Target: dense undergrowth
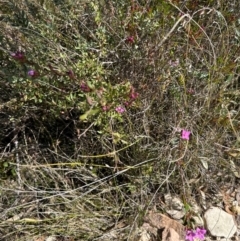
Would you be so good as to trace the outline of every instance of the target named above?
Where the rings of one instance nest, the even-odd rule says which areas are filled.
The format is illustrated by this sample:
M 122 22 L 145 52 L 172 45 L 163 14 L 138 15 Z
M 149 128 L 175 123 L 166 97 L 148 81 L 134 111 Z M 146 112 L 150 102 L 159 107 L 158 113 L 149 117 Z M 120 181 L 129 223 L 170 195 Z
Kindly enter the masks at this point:
M 75 240 L 115 240 L 103 235 L 110 229 L 116 229 L 116 240 L 131 240 L 145 213 L 158 203 L 164 193 L 179 194 L 186 204 L 190 205 L 193 198 L 201 199 L 197 190 L 205 190 L 207 198 L 211 201 L 211 195 L 222 183 L 232 181 L 238 175 L 240 130 L 239 113 L 240 24 L 239 3 L 235 1 L 169 1 L 165 0 L 131 1 L 115 1 L 33 0 L 1 1 L 0 6 L 0 141 L 0 221 L 0 232 L 3 240 L 27 240 L 42 235 L 58 235 L 64 237 L 71 237 Z M 192 132 L 189 141 L 180 137 L 183 130 Z

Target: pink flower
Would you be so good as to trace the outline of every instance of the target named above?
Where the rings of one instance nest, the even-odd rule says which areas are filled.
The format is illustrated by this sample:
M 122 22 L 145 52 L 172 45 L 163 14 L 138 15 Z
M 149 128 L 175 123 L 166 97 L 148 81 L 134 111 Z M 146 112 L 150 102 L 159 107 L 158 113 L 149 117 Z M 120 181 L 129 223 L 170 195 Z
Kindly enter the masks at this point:
M 70 70 L 66 72 L 70 79 L 74 79 L 75 78 L 74 73 L 72 70 Z
M 118 113 L 122 113 L 125 112 L 125 108 L 121 106 L 116 107 L 115 109 Z
M 125 101 L 124 103 L 125 107 L 127 107 L 131 105 L 132 103 L 133 102 Z
M 194 241 L 195 239 L 204 240 L 206 232 L 207 231 L 203 228 L 198 228 L 195 230 L 189 230 L 187 231 L 185 239 L 189 241 Z
M 196 233 L 192 230 L 188 230 L 185 238 L 186 240 L 193 241 L 196 237 Z
M 135 100 L 139 95 L 139 93 L 135 92 L 134 88 L 132 87 L 130 92 L 130 96 L 129 96 L 131 100 Z
M 138 99 L 139 93 L 135 92 L 134 88 L 132 87 L 131 87 L 129 95 L 129 100 L 125 101 L 124 103 L 125 107 L 130 106 L 137 97 Z
M 80 85 L 80 89 L 84 92 L 90 92 L 91 90 L 89 86 L 85 83 L 84 82 Z
M 107 111 L 111 108 L 109 106 L 105 105 L 103 106 L 102 107 L 103 112 L 104 111 Z
M 134 100 L 138 97 L 139 94 L 137 92 L 133 92 L 130 94 L 130 98 Z
M 187 130 L 185 130 L 183 129 L 181 134 L 181 138 L 187 140 L 189 140 L 191 132 Z
M 196 233 L 197 238 L 201 240 L 204 240 L 206 232 L 207 231 L 203 228 L 197 228 L 195 233 Z
M 34 70 L 32 69 L 28 71 L 28 75 L 32 77 L 37 77 L 38 75 L 38 73 Z
M 11 55 L 14 59 L 19 61 L 20 62 L 25 62 L 25 58 L 24 53 L 20 51 L 16 51 L 15 53 L 11 53 Z
M 128 43 L 133 43 L 134 41 L 134 37 L 132 36 L 128 36 L 130 37 L 127 37 L 125 41 Z

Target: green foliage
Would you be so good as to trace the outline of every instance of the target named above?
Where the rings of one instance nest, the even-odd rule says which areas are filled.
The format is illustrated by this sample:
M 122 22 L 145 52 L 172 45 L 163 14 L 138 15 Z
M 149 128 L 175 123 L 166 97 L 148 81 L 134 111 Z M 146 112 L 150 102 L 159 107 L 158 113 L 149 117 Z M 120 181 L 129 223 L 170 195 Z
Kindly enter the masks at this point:
M 1 184 L 3 180 L 7 179 L 11 179 L 15 177 L 16 175 L 15 166 L 10 164 L 10 158 L 2 158 L 0 164 L 0 172 L 1 178 L 0 182 Z
M 92 39 L 86 39 L 90 36 L 84 36 L 81 24 L 76 18 L 76 16 L 66 16 L 66 9 L 60 8 L 61 3 L 56 4 L 52 1 L 44 1 L 40 3 L 42 7 L 39 7 L 36 2 L 31 4 L 26 1 L 15 3 L 10 1 L 5 8 L 6 17 L 2 27 L 2 36 L 5 40 L 2 47 L 5 51 L 5 59 L 6 65 L 5 74 L 11 86 L 18 96 L 17 112 L 20 116 L 25 114 L 26 107 L 35 109 L 37 111 L 47 109 L 49 116 L 59 116 L 62 111 L 67 111 L 71 109 L 78 110 L 81 115 L 80 120 L 94 121 L 97 125 L 105 125 L 106 121 L 103 123 L 108 117 L 121 119 L 121 115 L 114 113 L 116 107 L 129 100 L 129 96 L 132 88 L 128 81 L 113 86 L 109 77 L 110 71 L 106 70 L 101 59 L 105 57 L 107 53 L 107 33 L 104 26 L 101 26 L 101 16 L 99 10 L 99 6 L 93 2 L 85 5 L 92 17 L 91 21 L 94 28 L 89 30 Z M 15 32 L 15 39 L 5 33 L 7 24 L 11 32 Z M 9 53 L 23 55 L 20 59 L 11 56 Z M 28 73 L 30 70 L 34 71 L 34 75 L 29 77 Z M 83 14 L 85 9 L 81 6 L 79 14 Z M 74 5 L 69 5 L 69 12 L 73 9 Z M 107 110 L 103 111 L 104 106 L 107 106 Z M 9 49 L 7 43 L 13 47 Z M 17 38 L 18 44 L 14 46 Z M 38 18 L 34 18 L 37 14 Z

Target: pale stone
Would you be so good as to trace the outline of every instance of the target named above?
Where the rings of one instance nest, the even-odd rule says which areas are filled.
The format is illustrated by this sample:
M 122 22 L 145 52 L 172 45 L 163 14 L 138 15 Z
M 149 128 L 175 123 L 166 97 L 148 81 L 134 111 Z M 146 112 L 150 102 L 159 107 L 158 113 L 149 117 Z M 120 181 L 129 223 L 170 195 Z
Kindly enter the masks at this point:
M 46 240 L 47 241 L 57 241 L 57 238 L 53 236 L 49 236 Z
M 193 216 L 192 218 L 194 221 L 195 226 L 198 227 L 203 227 L 204 226 L 204 222 L 202 218 L 199 216 Z
M 180 239 L 179 235 L 174 229 L 170 228 L 165 228 L 162 234 L 162 241 L 180 241 Z
M 153 211 L 151 211 L 145 216 L 144 220 L 145 222 L 150 224 L 151 226 L 156 228 L 159 230 L 163 230 L 163 228 L 165 228 L 170 229 L 168 228 L 174 229 L 179 235 L 182 240 L 184 236 L 185 238 L 185 227 L 180 223 L 160 213 L 157 213 Z
M 167 213 L 174 219 L 179 220 L 184 217 L 186 213 L 185 210 L 180 211 L 174 210 L 166 210 Z
M 221 209 L 216 207 L 214 207 L 209 209 L 205 212 L 204 217 L 208 231 L 210 232 L 212 236 L 218 237 L 231 238 L 237 231 L 237 227 L 235 223 L 234 218 L 233 216 L 227 213 Z
M 139 241 L 151 241 L 152 240 L 150 234 L 145 230 L 143 230 L 140 235 Z
M 166 205 L 166 212 L 174 219 L 180 220 L 180 219 L 184 217 L 186 213 L 184 207 L 184 205 L 180 198 L 176 197 L 172 197 L 171 194 L 165 194 L 164 197 Z
M 172 197 L 171 194 L 165 194 L 164 197 L 165 202 L 167 206 L 171 209 L 178 210 L 178 211 L 182 211 L 184 209 L 184 205 L 180 198 L 176 197 Z

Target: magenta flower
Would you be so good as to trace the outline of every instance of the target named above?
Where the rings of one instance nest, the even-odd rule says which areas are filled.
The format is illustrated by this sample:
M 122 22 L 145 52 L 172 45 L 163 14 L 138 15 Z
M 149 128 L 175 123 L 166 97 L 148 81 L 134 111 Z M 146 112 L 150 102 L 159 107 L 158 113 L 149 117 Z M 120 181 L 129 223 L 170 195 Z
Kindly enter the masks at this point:
M 91 90 L 89 86 L 85 83 L 84 82 L 80 85 L 80 89 L 84 92 L 90 92 Z
M 130 94 L 130 98 L 134 100 L 138 97 L 139 94 L 137 92 L 133 92 Z
M 103 106 L 102 107 L 103 112 L 104 111 L 108 111 L 110 108 L 110 106 L 105 105 Z
M 19 51 L 14 52 L 16 53 L 11 53 L 11 55 L 14 59 L 19 61 L 20 62 L 24 62 L 25 61 L 25 57 L 23 52 Z
M 34 70 L 32 69 L 28 71 L 28 75 L 32 77 L 34 77 L 38 76 L 38 73 Z
M 125 101 L 124 104 L 125 107 L 127 107 L 131 105 L 133 103 L 129 101 Z
M 132 36 L 128 36 L 130 37 L 127 37 L 125 41 L 128 43 L 133 43 L 134 41 L 134 37 Z
M 185 239 L 189 241 L 194 241 L 194 240 L 196 237 L 196 233 L 192 230 L 188 230 L 186 234 L 186 235 Z
M 203 240 L 204 240 L 206 232 L 207 231 L 203 228 L 197 228 L 196 231 L 196 235 L 198 239 Z
M 74 79 L 75 78 L 74 73 L 72 70 L 70 70 L 66 72 L 70 79 Z
M 115 109 L 118 113 L 122 113 L 125 112 L 125 108 L 121 106 L 116 107 Z
M 127 107 L 131 105 L 136 98 L 138 98 L 139 94 L 140 93 L 137 93 L 133 87 L 131 87 L 129 95 L 129 100 L 125 101 L 124 103 L 125 107 Z
M 206 232 L 207 231 L 203 228 L 198 228 L 195 230 L 189 230 L 187 231 L 185 239 L 189 241 L 194 241 L 196 239 L 200 240 L 204 240 Z
M 191 133 L 190 131 L 186 130 L 183 129 L 181 134 L 181 138 L 187 140 L 189 140 Z
M 134 88 L 132 86 L 130 93 L 129 97 L 130 97 L 131 100 L 135 100 L 139 95 L 139 93 L 135 92 Z

